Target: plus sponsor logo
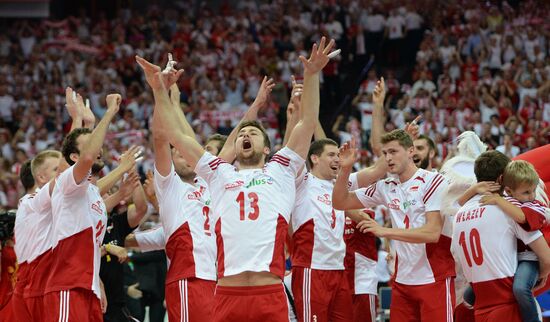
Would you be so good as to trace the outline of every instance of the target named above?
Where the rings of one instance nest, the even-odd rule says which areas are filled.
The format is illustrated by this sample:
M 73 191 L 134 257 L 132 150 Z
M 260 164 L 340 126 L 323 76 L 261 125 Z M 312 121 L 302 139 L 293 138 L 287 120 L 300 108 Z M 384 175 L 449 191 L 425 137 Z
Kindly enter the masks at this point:
M 267 177 L 255 178 L 253 179 L 244 187 L 249 188 L 256 186 L 264 185 L 268 184 L 269 185 L 273 184 L 273 179 L 270 177 L 269 177 L 265 176 Z
M 410 207 L 416 205 L 417 201 L 415 200 L 408 200 L 403 203 L 403 209 L 406 210 Z

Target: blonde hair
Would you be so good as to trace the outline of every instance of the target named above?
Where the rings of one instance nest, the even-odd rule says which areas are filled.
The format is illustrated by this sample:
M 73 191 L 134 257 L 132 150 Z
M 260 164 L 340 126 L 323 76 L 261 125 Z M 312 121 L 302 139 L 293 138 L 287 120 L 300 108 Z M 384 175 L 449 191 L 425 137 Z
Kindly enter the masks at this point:
M 503 174 L 503 186 L 507 187 L 511 189 L 516 189 L 522 184 L 537 185 L 539 182 L 539 177 L 537 173 L 532 164 L 526 161 L 521 160 L 517 160 L 509 163 L 506 167 Z
M 44 150 L 39 153 L 32 159 L 31 166 L 31 170 L 33 177 L 35 177 L 38 170 L 45 162 L 48 158 L 61 158 L 61 154 L 59 151 L 51 150 Z

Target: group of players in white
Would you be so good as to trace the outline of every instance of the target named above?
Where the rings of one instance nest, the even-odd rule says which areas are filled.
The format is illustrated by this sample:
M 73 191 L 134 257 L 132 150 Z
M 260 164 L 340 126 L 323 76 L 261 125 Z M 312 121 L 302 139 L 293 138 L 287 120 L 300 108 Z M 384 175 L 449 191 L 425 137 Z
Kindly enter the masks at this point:
M 223 145 L 201 147 L 178 104 L 170 96 L 177 91 L 176 82 L 183 72 L 171 64 L 164 70 L 140 57 L 135 57 L 154 95 L 155 106 L 152 124 L 154 147 L 154 186 L 160 212 L 161 228 L 130 234 L 126 246 L 147 250 L 165 249 L 169 264 L 166 282 L 166 305 L 170 321 L 288 321 L 292 308 L 283 283 L 286 257 L 290 253 L 294 312 L 298 321 L 376 321 L 377 277 L 375 271 L 377 256 L 375 237 L 391 239 L 396 265 L 392 286 L 391 321 L 452 321 L 455 317 L 455 259 L 473 289 L 476 321 L 522 321 L 512 286 L 517 266 L 516 237 L 535 252 L 526 260 L 535 261 L 539 277 L 545 277 L 550 267 L 550 250 L 538 231 L 545 220 L 545 207 L 535 201 L 536 173 L 527 163 L 512 162 L 497 152 L 485 152 L 476 162 L 475 171 L 479 184 L 468 190 L 460 200 L 464 205 L 452 221 L 440 215 L 441 201 L 449 180 L 439 173 L 416 167 L 414 142 L 408 132 L 414 132 L 414 127 L 383 134 L 384 83 L 381 79 L 374 92 L 373 143 L 382 154 L 374 166 L 351 174 L 357 151 L 353 141 L 340 146 L 325 137 L 318 123 L 320 73 L 329 60 L 334 42 L 323 39 L 313 47 L 309 58 L 299 57 L 303 64 L 303 84 L 293 83 L 283 148 L 268 159 L 271 144 L 266 133 L 255 117 L 266 101 L 274 81 L 264 78 L 255 102 Z M 110 248 L 102 245 L 110 202 L 102 197 L 124 173 L 134 171 L 136 148 L 124 153 L 118 168 L 100 180 L 90 174 L 102 167 L 101 151 L 109 125 L 117 113 L 122 98 L 117 94 L 107 95 L 107 112 L 94 129 L 80 128 L 85 111 L 69 103 L 73 90 L 67 89 L 67 100 L 74 127 L 63 143 L 62 152 L 45 150 L 32 159 L 31 168 L 36 185 L 21 199 L 16 218 L 15 248 L 19 263 L 18 279 L 12 301 L 17 321 L 101 321 L 105 298 L 99 276 L 100 259 Z M 384 204 L 391 218 L 391 228 L 380 226 L 367 209 Z M 510 201 L 489 192 L 499 191 L 503 173 Z

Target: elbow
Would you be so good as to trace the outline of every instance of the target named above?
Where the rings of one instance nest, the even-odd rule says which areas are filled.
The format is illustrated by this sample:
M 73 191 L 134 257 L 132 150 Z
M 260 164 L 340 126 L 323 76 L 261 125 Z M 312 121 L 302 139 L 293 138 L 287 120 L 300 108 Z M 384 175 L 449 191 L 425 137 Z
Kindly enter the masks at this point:
M 434 231 L 429 234 L 426 242 L 431 243 L 437 243 L 439 240 L 441 235 L 440 231 Z

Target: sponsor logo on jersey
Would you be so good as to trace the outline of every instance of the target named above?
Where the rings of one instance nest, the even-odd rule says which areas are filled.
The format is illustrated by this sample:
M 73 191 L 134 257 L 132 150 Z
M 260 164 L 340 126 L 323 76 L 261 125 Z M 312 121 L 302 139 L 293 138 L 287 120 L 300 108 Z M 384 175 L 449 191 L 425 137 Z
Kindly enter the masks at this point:
M 396 193 L 396 189 L 392 189 L 391 191 L 390 189 L 390 193 Z
M 404 210 L 405 210 L 411 206 L 417 205 L 416 204 L 416 200 L 408 200 L 404 202 L 403 205 Z
M 100 215 L 104 214 L 101 208 L 101 200 L 99 200 L 94 203 L 91 204 L 91 209 L 98 213 Z
M 237 181 L 225 185 L 225 189 L 227 190 L 237 188 L 245 185 L 244 181 L 240 180 L 237 180 Z
M 410 193 L 411 192 L 415 192 L 419 190 L 419 186 L 413 186 L 409 188 Z
M 325 204 L 330 206 L 332 202 L 331 201 L 331 195 L 327 194 L 325 194 L 317 197 L 318 201 L 319 201 Z
M 201 186 L 200 186 L 198 190 L 188 194 L 187 197 L 190 200 L 200 200 L 202 197 L 206 189 L 205 187 Z
M 273 184 L 273 179 L 270 177 L 263 177 L 261 178 L 253 179 L 244 187 L 248 188 L 252 188 L 251 187 L 263 185 L 268 184 L 270 185 Z
M 388 204 L 389 209 L 400 210 L 400 200 L 398 199 L 392 199 L 391 203 Z

